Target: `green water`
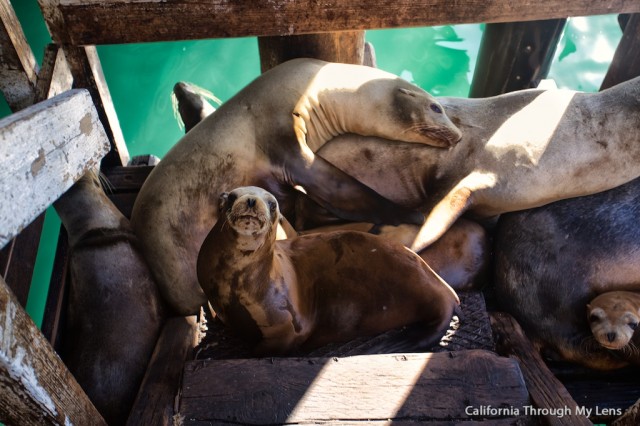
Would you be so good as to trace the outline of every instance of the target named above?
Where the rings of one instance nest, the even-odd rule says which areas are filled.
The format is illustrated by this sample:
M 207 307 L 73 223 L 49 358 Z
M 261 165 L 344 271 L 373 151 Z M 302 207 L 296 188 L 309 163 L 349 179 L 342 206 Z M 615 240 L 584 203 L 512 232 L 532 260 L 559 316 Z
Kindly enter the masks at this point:
M 128 148 L 131 156 L 150 153 L 162 157 L 180 137 L 182 133 L 173 115 L 170 96 L 173 85 L 178 81 L 190 81 L 210 90 L 224 102 L 259 74 L 259 62 L 256 38 L 235 39 L 103 46 L 98 47 L 99 55 Z M 365 37 L 375 45 L 378 67 L 399 75 L 438 96 L 467 96 L 482 34 L 483 24 L 368 31 Z M 560 87 L 589 91 L 596 91 L 600 85 L 621 34 L 615 15 L 571 19 L 559 44 L 549 77 L 554 79 Z M 38 325 L 41 321 L 58 230 L 61 223 L 51 208 L 47 214 L 44 233 L 27 309 Z M 37 60 L 41 61 L 44 48 L 50 40 L 37 4 L 37 0 L 14 0 L 14 6 Z M 7 115 L 9 111 L 3 99 L 0 103 L 0 115 Z

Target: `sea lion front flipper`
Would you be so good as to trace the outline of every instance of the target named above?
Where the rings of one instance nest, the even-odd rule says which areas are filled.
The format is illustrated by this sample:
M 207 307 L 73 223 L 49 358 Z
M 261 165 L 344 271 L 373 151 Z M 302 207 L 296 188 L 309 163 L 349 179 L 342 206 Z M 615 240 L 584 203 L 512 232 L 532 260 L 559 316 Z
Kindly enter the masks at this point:
M 432 209 L 413 242 L 410 248 L 418 253 L 425 248 L 440 238 L 451 226 L 471 205 L 473 192 L 468 187 L 459 185 L 451 191 Z
M 383 197 L 375 191 L 318 156 L 314 156 L 308 161 L 291 161 L 288 168 L 292 185 L 298 185 L 302 187 L 310 198 L 337 216 L 343 219 L 353 221 L 395 225 L 405 223 L 422 224 L 425 216 L 418 212 L 398 205 Z

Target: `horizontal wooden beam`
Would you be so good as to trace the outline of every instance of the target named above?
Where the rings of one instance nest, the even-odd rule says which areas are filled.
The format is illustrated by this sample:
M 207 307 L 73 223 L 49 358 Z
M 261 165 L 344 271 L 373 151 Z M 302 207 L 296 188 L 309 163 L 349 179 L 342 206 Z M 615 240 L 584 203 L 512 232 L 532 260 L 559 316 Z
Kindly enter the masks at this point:
M 9 241 L 63 193 L 90 168 L 98 166 L 101 158 L 109 151 L 109 143 L 88 91 L 84 90 L 71 90 L 53 98 L 27 108 L 0 121 L 0 248 Z
M 448 0 L 329 0 L 320 2 L 316 0 L 261 0 L 257 1 L 235 0 L 173 0 L 169 2 L 154 0 L 39 0 L 55 43 L 82 45 L 251 36 L 271 36 L 402 27 L 411 27 L 483 22 L 507 22 L 537 20 L 601 14 L 640 12 L 640 2 L 633 0 L 549 0 L 542 3 L 525 0 L 459 0 L 455 2 Z
M 515 423 L 523 420 L 525 406 L 529 405 L 529 397 L 516 361 L 482 350 L 469 350 L 445 353 L 435 353 L 355 356 L 340 358 L 288 358 L 221 360 L 204 360 L 188 362 L 185 366 L 179 413 L 185 420 L 184 424 L 226 424 L 310 424 L 387 421 L 394 424 L 398 421 L 412 421 L 419 425 L 428 422 L 446 422 L 450 423 L 487 420 L 487 424 L 493 424 L 501 418 L 508 417 Z M 511 407 L 508 413 L 489 413 L 481 407 Z
M 105 425 L 104 421 L 61 360 L 12 294 L 4 281 L 0 277 L 0 421 L 10 424 L 21 425 L 89 425 Z

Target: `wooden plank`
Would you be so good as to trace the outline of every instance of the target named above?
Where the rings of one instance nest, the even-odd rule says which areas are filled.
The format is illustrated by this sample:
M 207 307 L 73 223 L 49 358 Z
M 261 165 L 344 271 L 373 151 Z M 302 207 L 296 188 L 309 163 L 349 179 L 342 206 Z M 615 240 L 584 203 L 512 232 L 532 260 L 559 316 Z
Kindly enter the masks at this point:
M 193 357 L 193 350 L 198 343 L 199 335 L 199 325 L 196 315 L 187 317 L 173 317 L 168 319 L 161 333 L 150 361 L 135 402 L 129 416 L 128 425 L 152 425 L 173 426 L 174 408 L 176 397 L 179 391 L 184 363 Z
M 459 0 L 453 3 L 448 0 L 372 0 L 367 2 L 352 0 L 249 1 L 241 0 L 174 0 L 170 2 L 154 0 L 38 0 L 55 42 L 59 44 L 86 45 L 251 36 L 271 36 L 385 28 L 426 26 L 482 22 L 506 22 L 538 20 L 613 13 L 640 12 L 640 3 L 636 0 L 548 0 L 543 5 L 529 0 Z
M 0 252 L 0 265 L 2 265 L 3 277 L 18 299 L 23 307 L 26 306 L 41 236 L 42 229 L 44 222 L 44 213 L 41 214 L 30 224 Z M 56 45 L 49 45 L 45 50 L 43 61 L 36 83 L 36 101 L 44 100 L 71 89 L 72 80 L 62 52 Z
M 612 426 L 637 426 L 640 422 L 640 399 L 635 404 L 630 407 L 624 412 L 622 416 L 621 416 L 612 423 Z
M 640 75 L 640 14 L 632 14 L 629 18 L 625 25 L 625 28 L 621 39 L 617 47 L 611 63 L 601 85 L 600 90 L 602 90 L 633 78 Z
M 95 46 L 80 47 L 74 46 L 64 46 L 64 53 L 73 77 L 73 88 L 87 88 L 91 94 L 99 116 L 111 144 L 111 150 L 102 162 L 103 167 L 122 166 L 129 162 L 129 154 L 119 122 L 105 78 Z
M 493 419 L 508 417 L 526 421 L 522 414 L 529 401 L 520 371 L 515 360 L 500 357 L 483 349 L 447 353 L 430 353 L 398 355 L 371 355 L 340 358 L 287 358 L 193 361 L 186 364 L 179 411 L 185 425 L 202 423 L 235 422 L 239 424 L 267 424 L 375 421 L 447 421 L 451 422 Z M 509 413 L 471 413 L 488 406 L 495 407 L 509 407 Z
M 309 57 L 327 61 L 363 65 L 365 37 L 364 31 L 344 31 L 338 32 L 304 35 L 259 37 L 258 42 L 262 73 L 281 63 L 291 59 L 302 57 Z
M 571 426 L 576 425 L 589 425 L 593 424 L 584 416 L 578 414 L 576 407 L 580 407 L 559 380 L 548 369 L 540 355 L 526 336 L 515 319 L 506 313 L 495 312 L 490 315 L 498 352 L 518 360 L 521 368 L 534 405 L 542 409 L 550 409 L 549 414 L 541 416 L 549 426 L 561 425 Z M 568 408 L 571 412 L 561 416 L 556 415 L 557 410 Z
M 556 19 L 540 21 L 488 24 L 483 34 L 469 94 L 473 98 L 488 97 L 523 89 L 536 88 L 542 79 L 546 78 L 553 59 L 557 44 L 563 32 L 566 19 Z
M 108 142 L 88 92 L 84 90 L 73 90 L 18 112 L 0 121 L 0 247 L 4 246 L 27 225 L 63 193 L 91 167 L 95 167 L 108 150 Z
M 35 58 L 27 42 L 21 26 L 9 0 L 0 0 L 0 89 L 3 93 L 9 106 L 14 112 L 33 104 L 35 99 L 35 90 L 38 68 Z
M 0 421 L 10 424 L 30 425 L 34 424 L 55 425 L 81 424 L 104 425 L 102 418 L 65 366 L 33 322 L 21 307 L 2 279 L 0 279 Z

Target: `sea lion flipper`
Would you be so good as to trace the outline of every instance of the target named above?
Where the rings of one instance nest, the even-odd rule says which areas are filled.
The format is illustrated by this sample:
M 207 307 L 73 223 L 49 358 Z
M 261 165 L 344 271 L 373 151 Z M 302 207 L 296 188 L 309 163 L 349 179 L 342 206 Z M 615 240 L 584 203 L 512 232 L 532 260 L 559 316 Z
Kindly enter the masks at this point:
M 419 212 L 402 207 L 385 198 L 370 188 L 317 155 L 303 166 L 296 162 L 288 167 L 294 185 L 301 185 L 310 198 L 337 216 L 345 220 L 389 224 L 395 225 L 405 223 L 421 225 L 425 217 Z
M 458 186 L 444 197 L 433 209 L 427 217 L 410 248 L 416 252 L 419 252 L 440 238 L 451 226 L 469 207 L 472 201 L 472 192 L 467 186 Z

